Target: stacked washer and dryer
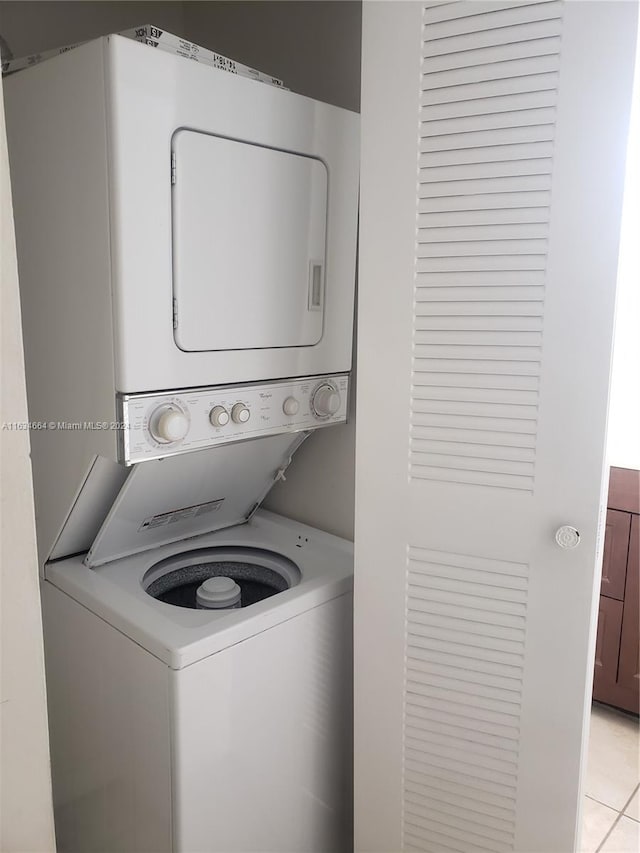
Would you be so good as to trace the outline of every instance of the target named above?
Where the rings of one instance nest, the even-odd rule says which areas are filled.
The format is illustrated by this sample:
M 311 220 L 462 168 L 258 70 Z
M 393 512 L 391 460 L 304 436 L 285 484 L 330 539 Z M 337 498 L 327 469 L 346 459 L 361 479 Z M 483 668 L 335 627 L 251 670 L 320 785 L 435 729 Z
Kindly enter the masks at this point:
M 109 35 L 6 79 L 5 92 L 21 289 L 43 605 L 57 840 L 59 851 L 244 853 L 345 851 L 351 848 L 351 623 L 352 547 L 346 541 L 260 509 L 261 502 L 310 432 L 346 421 L 351 361 L 358 185 L 358 118 L 347 111 L 151 49 L 117 36 Z

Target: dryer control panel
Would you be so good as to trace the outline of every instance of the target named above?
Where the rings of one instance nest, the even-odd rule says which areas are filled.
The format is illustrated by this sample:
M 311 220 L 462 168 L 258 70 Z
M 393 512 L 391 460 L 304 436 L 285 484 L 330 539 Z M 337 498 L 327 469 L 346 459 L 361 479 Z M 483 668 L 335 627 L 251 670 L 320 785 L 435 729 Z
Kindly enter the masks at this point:
M 120 461 L 127 465 L 150 459 L 154 459 L 258 437 L 314 429 L 346 421 L 349 374 L 341 374 L 271 382 L 179 390 L 166 393 L 119 395 L 120 419 L 123 425 L 123 439 L 120 445 Z

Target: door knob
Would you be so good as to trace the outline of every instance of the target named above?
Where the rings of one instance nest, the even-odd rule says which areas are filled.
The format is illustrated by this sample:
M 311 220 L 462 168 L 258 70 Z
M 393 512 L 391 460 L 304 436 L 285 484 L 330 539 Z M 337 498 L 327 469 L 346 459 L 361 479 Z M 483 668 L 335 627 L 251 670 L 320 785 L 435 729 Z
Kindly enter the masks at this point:
M 557 544 L 564 549 L 571 549 L 577 547 L 580 541 L 580 535 L 578 531 L 575 527 L 568 525 L 563 525 L 556 530 L 555 539 Z

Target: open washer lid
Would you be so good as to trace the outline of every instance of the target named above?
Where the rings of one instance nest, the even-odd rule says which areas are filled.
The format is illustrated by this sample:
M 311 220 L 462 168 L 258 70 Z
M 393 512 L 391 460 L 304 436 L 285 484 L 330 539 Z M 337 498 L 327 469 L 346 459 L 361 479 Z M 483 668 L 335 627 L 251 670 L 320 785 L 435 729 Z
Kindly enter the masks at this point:
M 91 569 L 125 556 L 248 521 L 274 484 L 286 470 L 294 453 L 309 433 L 284 434 L 251 440 L 158 460 L 150 460 L 134 465 L 113 501 L 113 490 L 109 496 L 109 504 L 103 508 L 103 521 L 84 559 L 85 564 Z M 95 485 L 89 476 L 75 501 L 50 557 L 55 560 L 71 555 L 66 544 L 77 539 L 68 532 L 77 528 L 86 515 L 85 506 L 89 500 L 95 501 Z

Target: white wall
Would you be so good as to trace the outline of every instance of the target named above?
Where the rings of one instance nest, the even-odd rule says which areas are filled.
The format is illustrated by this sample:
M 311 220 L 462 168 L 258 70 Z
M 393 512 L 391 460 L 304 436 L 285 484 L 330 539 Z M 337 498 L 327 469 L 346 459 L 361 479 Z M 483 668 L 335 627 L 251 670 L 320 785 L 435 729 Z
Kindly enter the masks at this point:
M 627 159 L 627 171 L 622 221 L 616 316 L 616 327 L 609 415 L 607 449 L 608 465 L 640 470 L 640 219 L 640 46 L 639 42 L 635 71 L 634 90 Z
M 279 77 L 293 91 L 355 111 L 359 110 L 360 84 L 361 3 L 344 0 L 337 2 L 246 2 L 236 0 L 232 2 L 185 2 L 185 31 L 189 39 L 226 55 Z M 347 425 L 318 431 L 309 438 L 296 455 L 287 475 L 287 482 L 276 485 L 265 503 L 267 508 L 353 540 L 355 429 L 355 388 L 352 387 L 350 420 Z
M 0 532 L 1 552 L 0 575 L 1 674 L 0 685 L 0 849 L 5 853 L 49 852 L 55 849 L 52 808 L 39 589 L 28 431 L 0 428 Z M 2 425 L 27 421 L 26 397 L 13 220 L 6 145 L 4 111 L 0 85 L 0 282 L 2 327 L 0 359 L 2 364 L 0 418 Z

